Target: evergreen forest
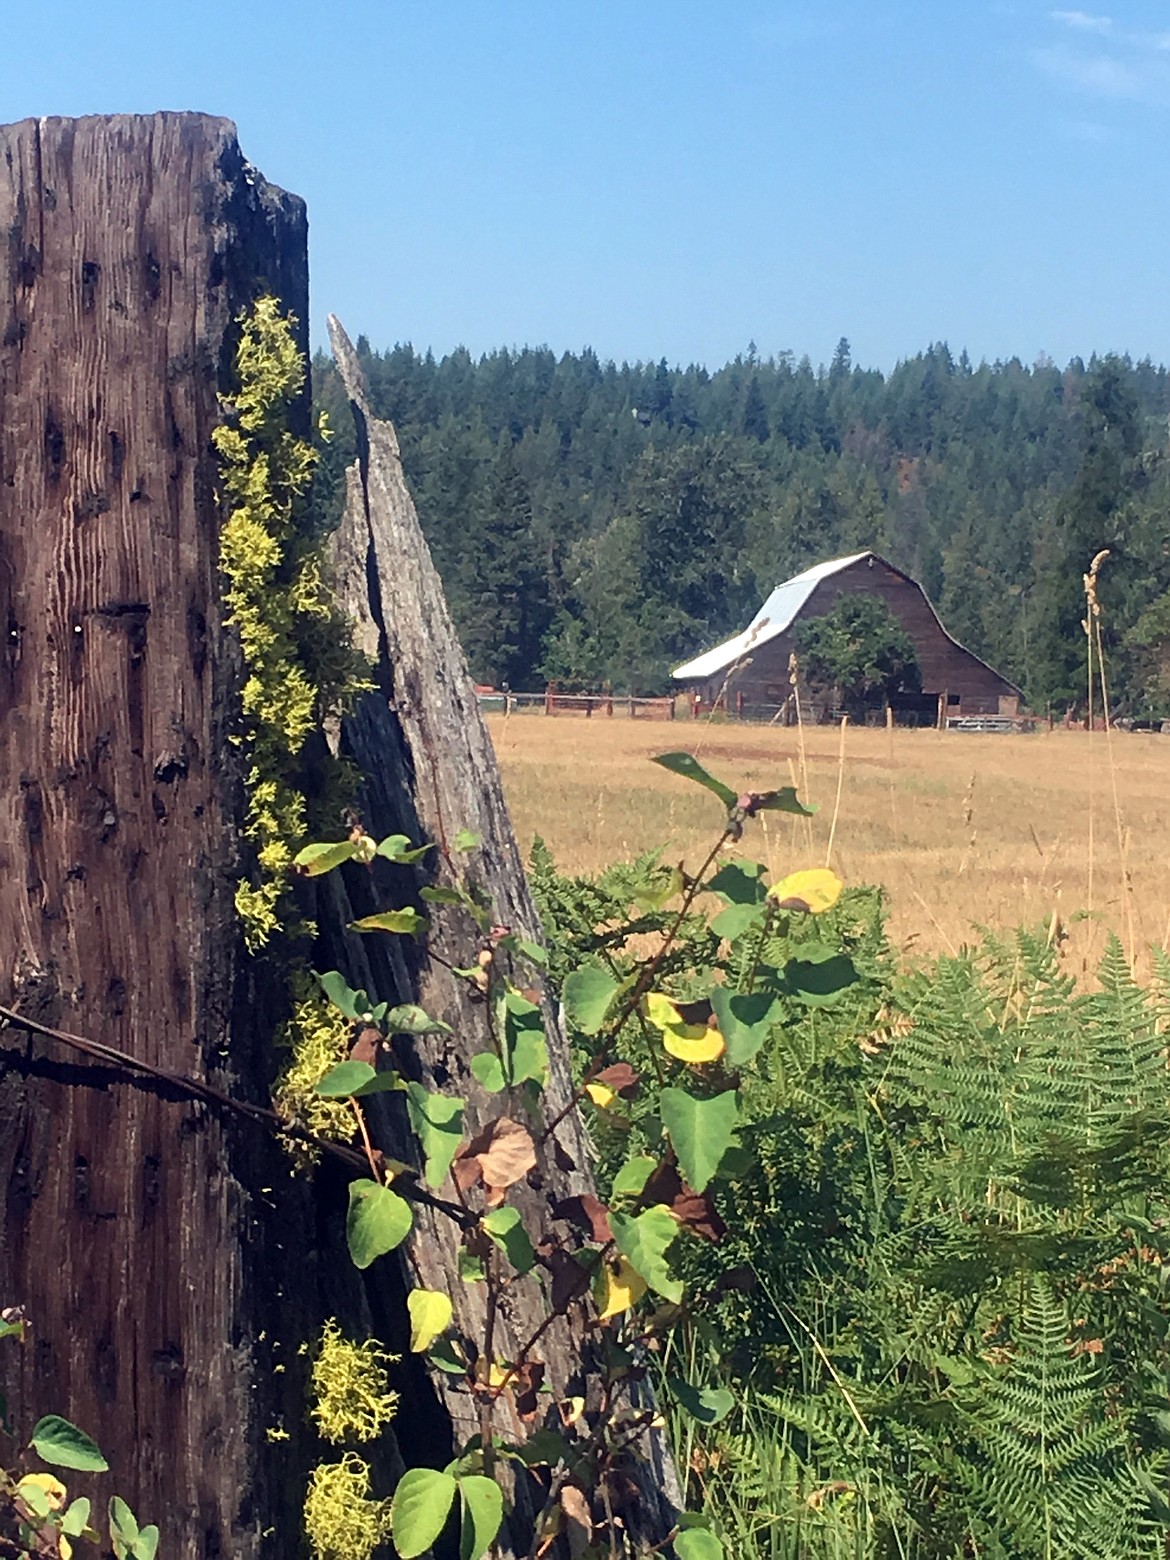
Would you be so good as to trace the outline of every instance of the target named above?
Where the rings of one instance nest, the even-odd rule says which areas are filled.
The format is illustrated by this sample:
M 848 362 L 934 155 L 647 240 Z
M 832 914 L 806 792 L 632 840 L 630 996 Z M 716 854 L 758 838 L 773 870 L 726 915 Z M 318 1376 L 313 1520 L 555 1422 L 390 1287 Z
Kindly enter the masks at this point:
M 815 562 L 871 547 L 922 582 L 951 634 L 1024 688 L 1032 708 L 1061 714 L 1084 700 L 1083 574 L 1098 551 L 1109 548 L 1100 590 L 1116 711 L 1142 719 L 1170 715 L 1170 554 L 1164 517 L 1170 492 L 1170 375 L 1150 362 L 1108 355 L 1059 367 L 1047 359 L 975 364 L 939 343 L 885 372 L 856 366 L 844 338 L 826 368 L 788 354 L 761 360 L 753 347 L 720 369 L 606 362 L 589 350 L 558 356 L 547 348 L 502 349 L 476 359 L 462 348 L 440 358 L 403 344 L 379 353 L 363 337 L 358 344 L 376 412 L 396 424 L 407 475 L 476 680 L 517 690 L 556 686 L 649 694 L 668 690 L 671 666 L 741 629 L 775 584 Z M 340 477 L 353 445 L 341 435 L 323 449 L 320 495 L 327 509 L 341 504 Z M 335 369 L 321 354 L 313 366 L 317 401 L 336 428 L 348 428 Z

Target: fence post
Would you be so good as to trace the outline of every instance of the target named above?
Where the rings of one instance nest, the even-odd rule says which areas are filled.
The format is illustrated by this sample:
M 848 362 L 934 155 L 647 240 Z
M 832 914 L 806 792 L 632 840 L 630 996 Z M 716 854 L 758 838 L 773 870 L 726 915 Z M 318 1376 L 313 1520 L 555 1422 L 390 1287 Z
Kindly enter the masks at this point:
M 553 714 L 553 686 L 550 684 L 546 686 L 544 708 L 544 712 L 546 716 Z

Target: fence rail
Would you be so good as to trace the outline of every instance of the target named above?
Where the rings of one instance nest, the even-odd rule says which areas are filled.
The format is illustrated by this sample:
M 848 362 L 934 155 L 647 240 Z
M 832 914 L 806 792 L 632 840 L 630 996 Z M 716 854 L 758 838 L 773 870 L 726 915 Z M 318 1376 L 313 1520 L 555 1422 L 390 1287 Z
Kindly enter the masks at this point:
M 482 713 L 514 715 L 536 714 L 585 718 L 667 721 L 696 719 L 767 725 L 796 725 L 797 719 L 794 701 L 775 704 L 748 702 L 741 697 L 713 707 L 688 692 L 671 697 L 631 697 L 604 693 L 572 694 L 550 689 L 540 692 L 518 692 L 477 689 L 477 698 Z M 1004 715 L 990 713 L 950 714 L 945 717 L 945 730 L 973 732 L 1032 731 L 1045 722 L 1030 714 Z M 888 722 L 901 727 L 936 727 L 936 717 L 924 710 L 874 710 L 857 724 L 884 725 Z M 838 707 L 813 703 L 802 707 L 804 724 L 839 724 L 845 712 Z

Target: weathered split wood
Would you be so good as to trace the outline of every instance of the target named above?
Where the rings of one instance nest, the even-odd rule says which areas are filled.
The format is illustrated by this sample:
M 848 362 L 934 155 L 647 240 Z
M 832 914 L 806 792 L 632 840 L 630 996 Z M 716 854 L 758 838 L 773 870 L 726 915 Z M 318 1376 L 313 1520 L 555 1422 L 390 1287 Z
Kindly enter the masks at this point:
M 338 597 L 357 625 L 359 642 L 376 658 L 378 688 L 341 727 L 341 746 L 365 777 L 362 802 L 366 826 L 378 834 L 399 828 L 438 845 L 432 879 L 440 885 L 470 885 L 484 896 L 498 922 L 532 939 L 542 935 L 504 800 L 498 767 L 443 594 L 406 484 L 393 426 L 370 413 L 361 365 L 339 321 L 329 318 L 331 345 L 357 425 L 358 460 L 348 475 L 347 506 L 334 548 Z M 350 938 L 350 948 L 335 950 L 378 989 L 386 981 L 453 1027 L 453 1035 L 421 1038 L 402 1063 L 430 1084 L 468 1099 L 472 1127 L 505 1111 L 531 1122 L 518 1099 L 485 1095 L 469 1069 L 470 1058 L 490 1045 L 487 1009 L 471 999 L 468 984 L 435 960 L 418 960 L 400 938 Z M 484 1337 L 485 1285 L 458 1283 L 460 1232 L 449 1220 L 426 1214 L 407 1252 L 415 1283 L 454 1293 L 457 1328 L 476 1346 Z M 543 1153 L 538 1184 L 513 1195 L 534 1234 L 549 1227 L 549 1207 L 562 1197 L 591 1189 L 590 1152 L 577 1112 L 570 1112 Z M 545 1333 L 535 1354 L 544 1363 L 552 1400 L 585 1390 L 581 1368 L 593 1345 L 580 1307 Z M 494 1353 L 511 1360 L 547 1314 L 548 1300 L 533 1277 L 510 1288 L 496 1326 Z M 655 1542 L 668 1532 L 677 1480 L 657 1442 L 653 1470 L 643 1470 L 642 1501 L 626 1515 L 634 1534 Z M 468 966 L 484 940 L 465 911 L 435 906 L 428 943 L 448 965 Z M 547 1120 L 572 1097 L 567 1045 L 556 1013 L 545 1003 L 550 1075 L 544 1102 Z M 470 1396 L 439 1374 L 437 1383 L 459 1438 L 470 1437 L 480 1428 Z M 418 886 L 399 868 L 382 874 L 384 889 L 404 903 Z M 528 1434 L 505 1399 L 496 1410 L 496 1430 L 514 1440 Z M 346 869 L 347 892 L 362 896 L 370 879 L 358 869 Z M 342 914 L 357 916 L 374 907 L 360 898 L 335 905 Z M 455 849 L 456 835 L 465 828 L 481 837 L 470 852 Z M 520 1539 L 526 1513 L 522 1504 L 511 1538 Z

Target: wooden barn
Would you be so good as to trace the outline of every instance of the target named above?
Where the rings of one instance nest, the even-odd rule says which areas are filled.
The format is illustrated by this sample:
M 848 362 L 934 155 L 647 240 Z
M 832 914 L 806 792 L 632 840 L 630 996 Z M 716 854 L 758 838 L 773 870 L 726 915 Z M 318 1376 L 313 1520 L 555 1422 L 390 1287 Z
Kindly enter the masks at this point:
M 906 695 L 905 711 L 933 721 L 942 706 L 951 715 L 1016 715 L 1021 704 L 1021 690 L 948 635 L 920 584 L 871 550 L 818 564 L 776 587 L 745 631 L 677 668 L 672 675 L 677 685 L 691 690 L 706 704 L 783 707 L 790 695 L 789 658 L 794 646 L 793 630 L 798 620 L 819 617 L 830 611 L 842 595 L 872 594 L 884 601 L 914 644 L 922 678 L 922 695 Z

